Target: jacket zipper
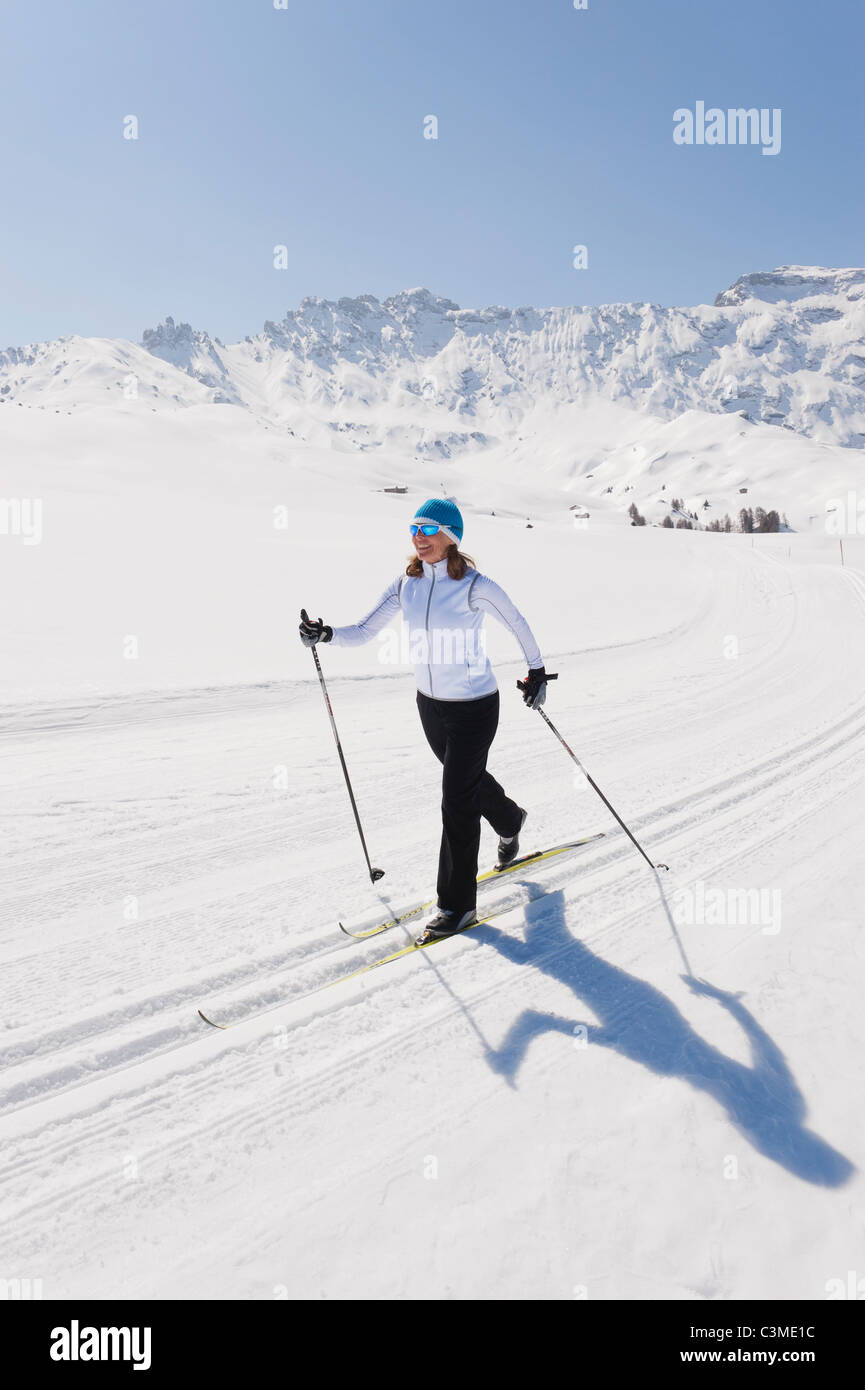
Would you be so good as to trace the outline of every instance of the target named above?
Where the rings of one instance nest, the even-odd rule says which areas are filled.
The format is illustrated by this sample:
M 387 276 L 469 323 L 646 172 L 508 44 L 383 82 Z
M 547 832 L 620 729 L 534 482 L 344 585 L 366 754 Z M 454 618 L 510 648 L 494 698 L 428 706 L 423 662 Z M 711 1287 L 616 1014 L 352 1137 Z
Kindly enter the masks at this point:
M 430 575 L 430 590 L 427 603 L 425 619 L 425 627 L 428 657 L 430 656 L 429 635 L 429 625 L 428 621 L 431 602 L 435 580 L 435 571 L 433 569 Z M 433 685 L 431 671 L 431 664 L 428 660 L 428 673 L 430 688 L 430 698 L 433 698 Z

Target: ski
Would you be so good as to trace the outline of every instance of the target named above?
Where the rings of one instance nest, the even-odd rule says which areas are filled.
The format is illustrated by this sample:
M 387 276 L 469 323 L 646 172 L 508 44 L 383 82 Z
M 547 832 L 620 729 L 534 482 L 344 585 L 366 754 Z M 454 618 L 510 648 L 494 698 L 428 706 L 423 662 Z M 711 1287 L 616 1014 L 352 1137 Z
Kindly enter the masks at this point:
M 543 861 L 583 847 L 604 838 L 604 833 L 600 832 L 572 842 L 538 851 L 519 857 L 503 868 L 496 867 L 477 876 L 477 886 L 486 885 L 531 863 Z M 356 940 L 364 940 L 403 924 L 436 907 L 435 899 L 414 905 L 394 917 L 373 927 L 358 932 L 352 931 L 339 921 L 339 928 L 348 936 Z
M 366 974 L 406 956 L 440 944 L 514 910 L 514 904 L 489 913 L 448 936 L 442 937 L 421 945 L 412 943 L 313 990 L 305 998 Z M 199 1017 L 213 1028 L 224 1030 L 234 1027 L 238 1023 L 251 1021 L 285 1006 L 284 1001 L 267 1007 L 232 1023 L 222 1024 L 210 1018 L 199 1008 Z
M 501 870 L 497 868 L 487 871 L 478 877 L 478 885 L 491 882 L 526 865 L 543 861 L 579 849 L 606 837 L 603 831 L 579 840 L 521 856 Z M 313 990 L 305 998 L 368 973 L 403 957 L 450 939 L 445 936 L 419 947 L 413 942 L 393 952 Z M 360 936 L 350 932 L 340 924 L 343 931 L 357 939 L 373 936 L 403 923 L 435 906 L 435 901 L 415 906 L 386 923 L 369 930 Z M 238 1022 L 246 1022 L 286 1006 L 282 1002 L 267 1007 L 233 1023 L 223 1024 L 209 1017 L 202 1009 L 198 1010 L 199 1017 L 211 1027 L 223 1030 L 233 1027 Z M 483 915 L 454 935 L 471 930 L 513 910 L 514 904 Z

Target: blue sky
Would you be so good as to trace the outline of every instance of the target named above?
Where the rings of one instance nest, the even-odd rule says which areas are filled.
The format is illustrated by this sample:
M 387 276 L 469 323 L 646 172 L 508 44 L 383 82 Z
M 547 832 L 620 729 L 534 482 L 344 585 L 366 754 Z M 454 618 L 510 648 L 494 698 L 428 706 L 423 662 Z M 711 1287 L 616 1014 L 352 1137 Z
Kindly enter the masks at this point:
M 860 0 L 591 0 L 584 11 L 563 0 L 288 0 L 285 9 L 257 0 L 5 0 L 0 21 L 0 103 L 4 129 L 0 229 L 0 347 L 76 333 L 134 338 L 169 313 L 228 341 L 256 331 L 307 295 L 389 294 L 421 284 L 464 305 L 540 305 L 649 300 L 665 304 L 708 302 L 740 274 L 787 263 L 863 264 L 864 8 Z M 685 147 L 673 144 L 673 111 L 701 100 L 708 106 L 782 108 L 782 149 L 775 158 L 751 146 Z M 588 246 L 589 269 L 573 269 L 571 250 L 577 243 Z M 122 138 L 127 114 L 140 120 L 138 141 Z M 288 269 L 273 269 L 275 244 L 288 246 Z M 423 119 L 437 116 L 439 139 L 423 139 Z

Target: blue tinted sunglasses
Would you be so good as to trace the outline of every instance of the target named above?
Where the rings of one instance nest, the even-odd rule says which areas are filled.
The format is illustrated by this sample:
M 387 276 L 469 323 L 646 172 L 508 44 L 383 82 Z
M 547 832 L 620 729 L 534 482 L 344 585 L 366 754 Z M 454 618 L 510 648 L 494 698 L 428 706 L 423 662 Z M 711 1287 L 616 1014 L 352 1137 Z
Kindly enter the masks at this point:
M 439 524 L 423 524 L 419 525 L 414 523 L 409 526 L 412 537 L 415 537 L 419 531 L 426 536 L 432 536 L 438 533 L 440 529 Z

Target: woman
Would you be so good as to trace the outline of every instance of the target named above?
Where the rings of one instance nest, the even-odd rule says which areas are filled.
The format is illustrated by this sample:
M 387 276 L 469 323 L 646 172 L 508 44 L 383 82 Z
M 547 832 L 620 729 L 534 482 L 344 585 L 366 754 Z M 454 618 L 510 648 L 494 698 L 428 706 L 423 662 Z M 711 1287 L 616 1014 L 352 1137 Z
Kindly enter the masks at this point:
M 426 739 L 443 766 L 442 832 L 437 885 L 438 911 L 415 942 L 419 946 L 463 930 L 476 919 L 476 885 L 481 816 L 499 833 L 498 864 L 503 868 L 517 856 L 520 831 L 527 815 L 486 770 L 487 755 L 496 732 L 499 715 L 499 690 L 484 649 L 482 623 L 489 612 L 513 632 L 528 663 L 528 676 L 521 686 L 525 703 L 535 709 L 545 701 L 546 675 L 539 648 L 524 618 L 497 584 L 477 571 L 473 561 L 458 548 L 463 536 L 463 520 L 455 503 L 445 499 L 429 499 L 417 510 L 410 528 L 416 554 L 367 615 L 355 625 L 337 628 L 307 619 L 300 624 L 301 641 L 309 647 L 320 641 L 351 647 L 369 641 L 400 610 L 406 625 L 418 689 L 417 702 Z

